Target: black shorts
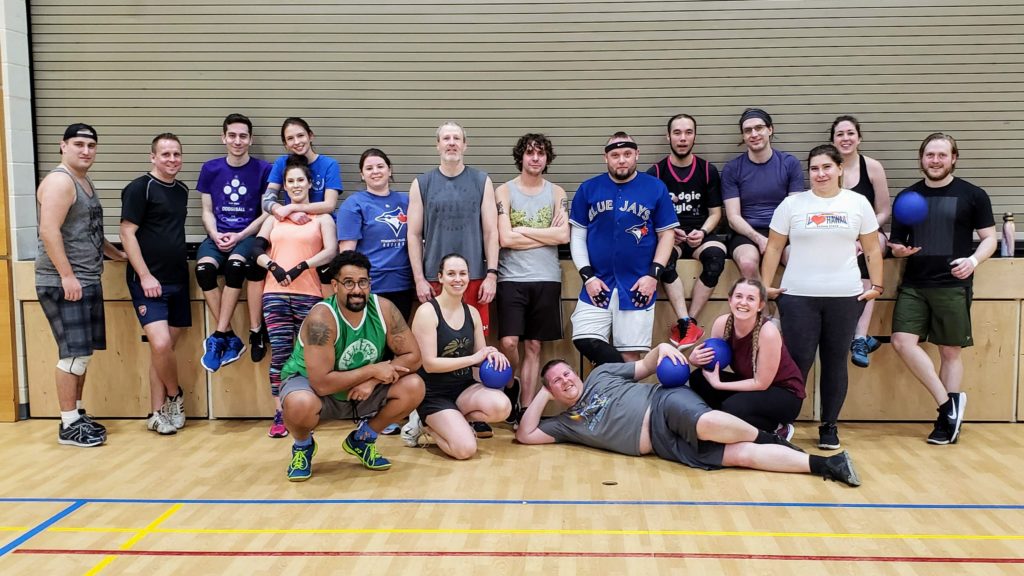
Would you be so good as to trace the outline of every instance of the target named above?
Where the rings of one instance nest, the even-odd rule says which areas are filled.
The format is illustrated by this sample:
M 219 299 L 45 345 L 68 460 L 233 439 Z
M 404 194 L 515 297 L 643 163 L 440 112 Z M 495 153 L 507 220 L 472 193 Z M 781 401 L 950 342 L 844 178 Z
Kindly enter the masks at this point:
M 64 299 L 64 290 L 60 287 L 37 286 L 36 289 L 41 307 L 49 323 L 58 347 L 58 355 L 61 359 L 92 355 L 94 350 L 106 350 L 104 304 L 102 285 L 98 284 L 82 287 L 82 298 L 77 301 L 68 301 Z
M 457 399 L 464 391 L 476 382 L 469 380 L 464 383 L 458 384 L 433 384 L 426 382 L 426 387 L 425 396 L 416 410 L 420 418 L 424 421 L 428 416 L 447 409 L 455 410 L 461 412 L 457 405 Z
M 739 246 L 750 245 L 757 248 L 756 242 L 741 234 L 731 231 L 727 237 L 726 246 L 730 257 L 734 256 L 734 252 Z M 767 238 L 769 235 L 769 228 L 765 227 L 766 228 L 754 228 L 755 231 Z
M 697 422 L 702 415 L 712 410 L 702 398 L 693 390 L 685 386 L 671 389 L 660 387 L 655 392 L 651 403 L 650 422 L 650 431 L 652 448 L 659 457 L 695 468 L 710 470 L 722 468 L 725 444 L 699 439 L 696 430 Z
M 519 282 L 506 281 L 497 283 L 498 337 L 515 336 L 529 340 L 554 341 L 562 339 L 561 291 L 561 282 Z
M 712 234 L 708 235 L 705 235 L 701 244 L 696 247 L 691 246 L 685 241 L 676 245 L 680 251 L 679 260 L 688 259 L 696 259 L 694 253 L 704 247 L 707 243 L 716 241 L 721 242 L 724 244 L 729 240 L 727 236 L 716 234 Z
M 136 314 L 142 326 L 159 321 L 166 321 L 170 327 L 185 328 L 192 326 L 192 321 L 188 287 L 182 284 L 162 284 L 162 293 L 160 297 L 154 298 L 146 298 L 140 283 L 136 280 L 129 279 L 128 287 Z

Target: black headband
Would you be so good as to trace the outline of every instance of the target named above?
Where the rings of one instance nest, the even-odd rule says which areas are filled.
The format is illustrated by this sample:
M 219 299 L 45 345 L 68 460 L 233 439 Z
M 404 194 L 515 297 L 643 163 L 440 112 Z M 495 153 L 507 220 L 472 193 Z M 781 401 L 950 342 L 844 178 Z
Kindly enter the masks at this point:
M 607 153 L 613 150 L 624 148 L 630 148 L 638 151 L 638 146 L 635 142 L 628 140 L 621 140 L 613 142 L 607 144 L 604 149 L 604 152 Z
M 770 115 L 762 109 L 756 108 L 748 108 L 743 113 L 739 121 L 739 124 L 741 128 L 745 121 L 755 118 L 763 120 L 768 127 L 772 126 L 772 120 Z

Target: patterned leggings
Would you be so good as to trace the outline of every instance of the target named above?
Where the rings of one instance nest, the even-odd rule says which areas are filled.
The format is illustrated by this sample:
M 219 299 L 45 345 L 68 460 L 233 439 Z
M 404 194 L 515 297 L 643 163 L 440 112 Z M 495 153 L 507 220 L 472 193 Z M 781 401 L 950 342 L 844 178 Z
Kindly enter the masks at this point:
M 311 308 L 323 299 L 319 296 L 282 293 L 263 294 L 263 312 L 271 346 L 271 360 L 269 372 L 272 396 L 278 397 L 281 385 L 281 370 L 291 354 L 302 323 Z

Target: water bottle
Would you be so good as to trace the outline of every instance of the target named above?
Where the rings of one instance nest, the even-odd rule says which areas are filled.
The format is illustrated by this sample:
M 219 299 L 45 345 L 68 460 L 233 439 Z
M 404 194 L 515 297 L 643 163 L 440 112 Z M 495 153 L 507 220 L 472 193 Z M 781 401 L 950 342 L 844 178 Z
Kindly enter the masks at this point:
M 1015 231 L 1014 214 L 1011 212 L 1006 212 L 1003 217 L 1001 256 L 1010 258 L 1014 257 L 1016 237 Z

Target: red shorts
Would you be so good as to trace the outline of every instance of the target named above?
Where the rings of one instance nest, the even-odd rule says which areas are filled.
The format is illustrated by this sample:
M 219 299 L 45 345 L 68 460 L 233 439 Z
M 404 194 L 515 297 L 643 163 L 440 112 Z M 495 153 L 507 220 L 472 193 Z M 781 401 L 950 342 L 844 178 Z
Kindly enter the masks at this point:
M 478 296 L 480 287 L 484 279 L 477 279 L 470 281 L 463 296 L 464 303 L 477 309 L 479 313 L 483 327 L 483 332 L 486 337 L 489 333 L 489 303 L 485 304 L 479 301 Z M 441 286 L 440 282 L 430 281 L 435 296 L 441 293 Z

